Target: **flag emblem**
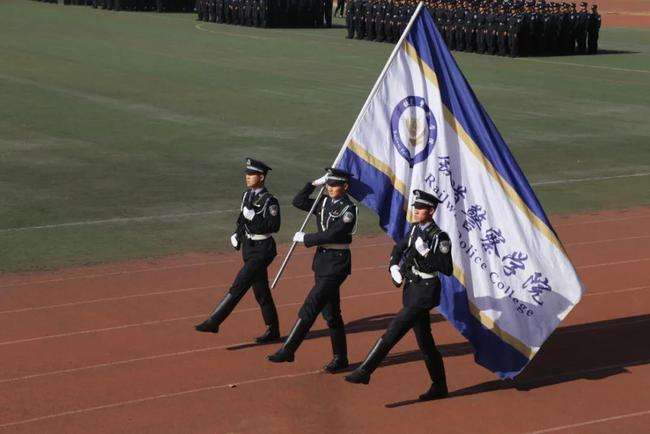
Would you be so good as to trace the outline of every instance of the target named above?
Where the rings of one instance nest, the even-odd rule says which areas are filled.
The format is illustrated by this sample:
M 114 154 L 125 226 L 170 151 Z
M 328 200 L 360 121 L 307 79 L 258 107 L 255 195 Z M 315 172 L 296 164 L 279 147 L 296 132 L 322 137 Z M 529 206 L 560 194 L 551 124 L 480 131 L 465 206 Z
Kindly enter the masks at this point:
M 417 96 L 408 96 L 397 104 L 392 113 L 391 118 L 391 135 L 392 143 L 395 147 L 400 155 L 408 162 L 410 167 L 427 159 L 434 147 L 437 137 L 437 126 L 436 121 L 424 98 Z

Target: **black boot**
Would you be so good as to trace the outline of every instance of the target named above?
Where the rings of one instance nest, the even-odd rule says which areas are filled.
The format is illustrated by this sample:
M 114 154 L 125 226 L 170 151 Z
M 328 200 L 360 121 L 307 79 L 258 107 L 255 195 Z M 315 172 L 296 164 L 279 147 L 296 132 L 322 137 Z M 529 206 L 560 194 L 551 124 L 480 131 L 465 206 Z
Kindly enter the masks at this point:
M 274 354 L 267 356 L 268 360 L 275 363 L 288 362 L 294 362 L 294 354 L 297 349 L 304 339 L 311 325 L 299 317 L 282 347 Z
M 228 292 L 207 320 L 199 324 L 195 325 L 195 329 L 200 332 L 207 332 L 218 333 L 220 324 L 234 308 L 234 297 Z
M 386 344 L 382 336 L 376 343 L 362 364 L 349 375 L 345 376 L 345 380 L 351 383 L 360 384 L 369 384 L 370 378 L 371 375 L 388 353 L 390 350 L 390 346 Z
M 330 328 L 330 333 L 333 355 L 333 359 L 324 368 L 325 371 L 333 374 L 348 367 L 349 363 L 347 356 L 347 345 L 344 325 L 343 327 L 342 323 L 340 327 L 334 328 Z
M 419 395 L 419 400 L 422 401 L 441 399 L 447 398 L 449 396 L 447 386 L 446 384 L 438 385 L 434 383 L 431 386 L 428 391 L 423 394 Z
M 432 384 L 428 391 L 418 397 L 422 401 L 440 399 L 448 397 L 448 388 L 446 382 L 446 376 L 444 366 L 443 359 L 440 353 L 437 349 L 433 349 L 430 353 L 424 355 L 424 360 L 432 382 Z
M 261 344 L 269 343 L 277 341 L 280 339 L 279 327 L 278 324 L 271 324 L 267 329 L 264 334 L 260 336 L 255 339 L 256 343 Z

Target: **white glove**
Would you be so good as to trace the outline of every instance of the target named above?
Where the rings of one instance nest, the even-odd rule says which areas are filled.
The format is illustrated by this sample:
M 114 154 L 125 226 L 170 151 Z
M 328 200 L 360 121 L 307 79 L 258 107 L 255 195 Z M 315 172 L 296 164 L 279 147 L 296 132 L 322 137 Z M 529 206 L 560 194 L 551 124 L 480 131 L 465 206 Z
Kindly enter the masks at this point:
M 293 241 L 299 243 L 303 243 L 305 234 L 304 232 L 296 232 L 293 238 Z
M 415 247 L 418 252 L 421 255 L 426 257 L 430 251 L 431 249 L 429 248 L 421 237 L 418 237 L 416 241 L 415 242 Z
M 322 186 L 326 183 L 328 175 L 327 174 L 313 181 L 312 184 L 314 186 Z
M 244 207 L 242 211 L 244 218 L 245 218 L 250 221 L 255 217 L 255 211 L 246 207 Z
M 239 242 L 237 234 L 233 234 L 230 238 L 230 241 L 233 248 L 237 248 L 239 244 Z
M 398 285 L 402 283 L 403 279 L 398 265 L 392 265 L 389 270 L 393 281 L 398 284 Z

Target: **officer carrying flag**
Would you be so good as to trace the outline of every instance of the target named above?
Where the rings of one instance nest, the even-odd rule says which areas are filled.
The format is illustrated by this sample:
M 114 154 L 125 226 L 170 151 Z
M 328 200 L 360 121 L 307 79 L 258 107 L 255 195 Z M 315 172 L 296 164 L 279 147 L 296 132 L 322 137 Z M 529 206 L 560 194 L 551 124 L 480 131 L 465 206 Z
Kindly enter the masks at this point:
M 435 222 L 457 248 L 451 249 L 453 272 L 452 276 L 441 275 L 440 311 L 473 344 L 476 362 L 503 378 L 512 378 L 522 371 L 539 350 L 544 342 L 582 297 L 584 287 L 525 176 L 490 118 L 477 99 L 427 12 L 420 3 L 370 93 L 333 166 L 351 173 L 349 194 L 378 214 L 381 227 L 396 241 L 407 236 L 416 190 L 431 192 L 440 202 L 436 208 Z

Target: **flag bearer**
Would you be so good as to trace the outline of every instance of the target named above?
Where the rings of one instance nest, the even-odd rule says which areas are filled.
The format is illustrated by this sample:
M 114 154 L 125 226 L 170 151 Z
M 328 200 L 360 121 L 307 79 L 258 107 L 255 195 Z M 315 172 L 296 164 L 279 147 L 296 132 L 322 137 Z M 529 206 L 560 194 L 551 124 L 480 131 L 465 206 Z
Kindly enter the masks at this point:
M 391 349 L 406 333 L 409 329 L 413 329 L 431 379 L 432 384 L 428 391 L 419 396 L 421 401 L 442 398 L 448 395 L 443 359 L 435 344 L 430 327 L 430 310 L 438 305 L 440 301 L 441 286 L 438 274 L 452 275 L 453 269 L 451 250 L 451 242 L 449 236 L 439 228 L 433 220 L 433 215 L 439 202 L 435 196 L 419 190 L 415 190 L 414 212 L 416 223 L 412 225 L 408 235 L 394 246 L 390 260 L 390 272 L 393 283 L 399 287 L 404 280 L 403 307 L 390 323 L 385 333 L 376 343 L 364 361 L 358 368 L 345 378 L 347 382 L 368 384 L 371 375 Z
M 333 353 L 333 360 L 323 368 L 331 374 L 348 366 L 346 335 L 340 307 L 340 287 L 351 272 L 351 253 L 349 248 L 356 225 L 357 209 L 346 193 L 350 174 L 344 171 L 328 167 L 326 175 L 306 185 L 294 198 L 292 205 L 309 213 L 315 201 L 319 201 L 313 211 L 316 217 L 318 231 L 314 233 L 296 232 L 293 241 L 303 243 L 307 247 L 316 247 L 312 266 L 315 276 L 315 283 L 298 314 L 298 319 L 282 347 L 268 358 L 272 363 L 293 362 L 294 355 L 320 312 L 323 316 L 329 328 Z M 309 197 L 314 188 L 326 184 L 327 194 L 315 199 Z

